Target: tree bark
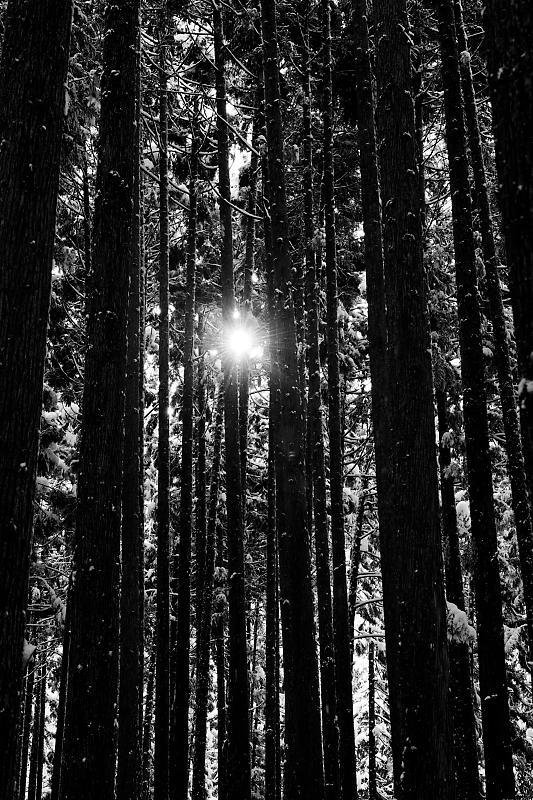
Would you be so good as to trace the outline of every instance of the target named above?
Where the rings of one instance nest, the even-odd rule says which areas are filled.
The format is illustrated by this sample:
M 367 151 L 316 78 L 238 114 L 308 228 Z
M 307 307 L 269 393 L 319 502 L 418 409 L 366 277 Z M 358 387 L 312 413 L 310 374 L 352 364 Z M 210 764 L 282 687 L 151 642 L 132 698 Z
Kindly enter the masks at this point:
M 157 595 L 156 618 L 156 667 L 154 747 L 154 800 L 169 800 L 170 682 L 170 606 L 169 601 L 170 563 L 170 526 L 169 511 L 170 489 L 169 418 L 169 237 L 168 214 L 168 149 L 167 26 L 166 7 L 161 10 L 159 54 L 159 126 L 160 130 L 159 179 L 159 327 L 158 456 L 157 539 Z
M 40 662 L 35 689 L 35 698 L 32 735 L 32 745 L 30 763 L 30 770 L 28 786 L 28 800 L 41 800 L 42 793 L 44 755 L 45 702 L 46 698 L 46 665 L 44 653 L 47 643 L 43 640 L 43 650 L 39 657 Z
M 195 705 L 195 742 L 193 763 L 192 800 L 206 800 L 205 778 L 206 740 L 207 728 L 207 710 L 209 686 L 210 646 L 211 640 L 213 597 L 213 586 L 215 559 L 215 544 L 220 473 L 224 405 L 223 404 L 224 393 L 220 389 L 215 403 L 216 407 L 213 440 L 213 456 L 212 461 L 206 546 L 202 608 L 202 617 L 198 633 L 196 690 Z
M 502 605 L 498 559 L 498 547 L 494 508 L 481 331 L 481 325 L 475 256 L 475 251 L 459 66 L 455 28 L 453 0 L 436 0 L 438 21 L 450 183 L 458 306 L 464 419 L 472 536 L 474 544 L 476 606 L 478 626 L 478 655 L 486 777 L 487 800 L 515 797 L 515 787 L 513 771 L 503 629 Z
M 267 495 L 268 510 L 266 552 L 265 688 L 265 800 L 278 800 L 281 796 L 279 704 L 279 614 L 278 573 L 277 476 L 276 439 L 280 421 L 279 371 L 275 310 L 274 276 L 270 211 L 270 195 L 268 157 L 265 149 L 261 158 L 262 178 L 263 227 L 265 251 L 264 256 L 264 266 L 267 289 L 269 348 L 270 362 L 269 387 L 268 450 Z M 261 121 L 264 131 L 264 98 L 261 107 Z
M 325 797 L 332 800 L 339 796 L 340 788 L 339 753 L 339 731 L 337 725 L 337 711 L 334 632 L 333 627 L 329 532 L 327 505 L 326 477 L 319 335 L 319 312 L 320 294 L 316 276 L 316 264 L 313 186 L 313 166 L 311 114 L 311 94 L 309 44 L 309 37 L 306 30 L 303 52 L 304 92 L 303 113 L 304 147 L 305 267 L 305 297 L 307 321 L 307 341 L 306 354 L 308 377 L 307 422 L 306 429 L 306 452 L 310 459 L 311 486 L 312 490 L 309 518 L 310 523 L 314 522 L 314 528 L 320 671 L 321 708 L 325 783 Z
M 205 578 L 207 508 L 206 487 L 206 414 L 207 410 L 206 393 L 207 376 L 205 369 L 205 353 L 203 340 L 205 328 L 204 316 L 200 316 L 198 326 L 199 357 L 197 361 L 197 411 L 196 434 L 196 470 L 195 493 L 195 545 L 196 595 L 195 611 L 197 635 L 197 642 L 199 641 L 203 609 Z M 198 645 L 197 647 L 197 661 L 198 659 Z
M 72 578 L 70 578 L 64 624 L 59 693 L 56 729 L 53 765 L 51 783 L 50 800 L 57 800 L 60 796 L 61 774 L 63 763 L 63 750 L 65 730 L 66 704 L 68 692 L 68 676 L 70 641 L 69 597 L 71 592 Z
M 152 728 L 154 704 L 155 673 L 156 665 L 156 656 L 155 647 L 153 649 L 150 660 L 146 690 L 146 697 L 143 721 L 142 773 L 142 800 L 150 800 L 151 794 L 150 788 L 151 784 L 152 748 Z
M 88 309 L 87 335 L 88 347 L 85 362 L 85 387 L 83 399 L 73 584 L 70 604 L 71 636 L 69 654 L 68 692 L 62 800 L 110 800 L 114 797 L 117 737 L 115 724 L 119 671 L 120 553 L 124 431 L 124 400 L 126 381 L 128 287 L 134 210 L 132 200 L 135 180 L 137 65 L 140 20 L 138 0 L 128 0 L 119 6 L 110 3 L 106 6 L 98 169 L 94 222 L 93 268 Z
M 140 149 L 141 137 L 140 104 L 140 40 L 137 49 L 139 61 L 136 65 L 136 104 L 133 203 L 133 222 L 131 244 L 131 266 L 128 308 L 128 342 L 124 425 L 125 431 L 123 493 L 122 508 L 120 660 L 118 761 L 117 766 L 117 800 L 136 800 L 141 777 L 143 674 L 144 645 L 143 630 L 144 577 L 143 548 L 139 546 L 143 539 L 143 478 L 140 428 L 141 420 L 143 381 L 143 362 L 141 356 L 141 306 L 142 302 L 141 267 Z
M 277 333 L 281 400 L 280 423 L 276 438 L 276 458 L 279 468 L 277 472 L 281 479 L 277 488 L 280 573 L 282 610 L 285 689 L 285 731 L 286 753 L 284 790 L 286 799 L 323 800 L 324 788 L 317 658 L 310 564 L 309 533 L 307 529 L 305 468 L 305 436 L 300 393 L 294 312 L 292 297 L 292 268 L 290 255 L 284 169 L 283 140 L 280 101 L 279 62 L 275 1 L 261 3 L 263 46 L 266 126 L 267 132 L 273 262 L 276 297 L 275 321 Z
M 33 506 L 47 330 L 64 105 L 64 86 L 67 74 L 72 8 L 72 0 L 45 0 L 37 4 L 28 0 L 10 0 L 4 19 L 4 36 L 0 66 L 0 259 L 1 266 L 0 285 L 0 407 L 2 423 L 0 435 L 0 551 L 2 568 L 0 572 L 0 602 L 4 610 L 0 624 L 2 647 L 0 658 L 0 796 L 11 797 L 14 790 L 17 734 L 20 721 L 24 616 L 26 606 L 32 531 Z
M 530 501 L 533 496 L 533 318 L 531 311 L 533 304 L 533 227 L 531 223 L 533 212 L 533 85 L 530 77 L 533 72 L 533 55 L 530 45 L 533 34 L 533 9 L 529 0 L 488 0 L 485 11 L 486 43 L 499 187 L 499 196 L 502 215 L 509 280 L 514 319 L 520 381 L 518 391 L 524 454 Z
M 35 669 L 33 663 L 30 663 L 25 683 L 23 722 L 21 747 L 20 758 L 20 772 L 17 778 L 18 782 L 17 788 L 16 800 L 26 800 L 26 788 L 30 737 L 32 714 L 32 704 Z
M 399 800 L 406 798 L 449 798 L 453 788 L 453 765 L 448 707 L 448 662 L 446 638 L 446 620 L 440 535 L 431 356 L 426 282 L 423 260 L 420 189 L 411 76 L 411 51 L 406 3 L 376 0 L 376 67 L 378 90 L 377 122 L 380 133 L 380 166 L 383 207 L 383 236 L 388 335 L 388 359 L 390 486 L 394 515 L 387 513 L 387 529 L 380 529 L 386 639 L 395 788 Z
M 226 595 L 226 584 L 224 562 L 224 544 L 223 529 L 220 525 L 217 532 L 216 559 L 216 577 L 215 586 L 216 598 L 214 610 L 213 631 L 213 637 L 215 645 L 216 676 L 217 686 L 217 762 L 218 769 L 217 788 L 219 800 L 227 800 L 226 735 L 226 720 L 227 716 L 226 695 L 225 658 L 225 635 Z
M 360 492 L 359 503 L 357 509 L 355 529 L 351 548 L 350 561 L 350 575 L 348 600 L 350 651 L 350 664 L 353 665 L 354 628 L 357 603 L 357 594 L 359 575 L 359 571 L 361 560 L 361 546 L 364 520 L 367 501 L 367 487 L 368 479 L 364 477 Z
M 196 107 L 193 112 L 190 170 L 185 305 L 185 324 L 183 358 L 184 371 L 182 405 L 182 443 L 180 509 L 179 526 L 178 591 L 177 626 L 175 661 L 175 747 L 171 762 L 171 796 L 176 800 L 187 796 L 189 780 L 189 698 L 190 694 L 189 677 L 191 609 L 191 589 L 190 568 L 193 521 L 193 456 L 194 434 L 194 364 L 196 259 L 198 180 L 198 149 L 197 112 Z
M 249 696 L 247 658 L 245 590 L 243 539 L 244 530 L 243 521 L 241 466 L 239 458 L 239 406 L 237 369 L 230 352 L 223 348 L 225 455 L 227 510 L 229 660 L 227 736 L 227 764 L 226 785 L 228 800 L 249 800 L 251 793 L 249 711 L 248 704 Z M 224 336 L 228 338 L 235 323 L 233 316 L 235 308 L 232 219 L 229 165 L 229 148 L 226 105 L 225 56 L 223 36 L 222 6 L 216 2 L 213 12 L 213 22 L 216 86 L 218 155 L 221 229 L 222 233 L 221 274 Z
M 377 779 L 376 741 L 375 734 L 376 719 L 375 704 L 375 659 L 374 642 L 370 639 L 368 654 L 368 800 L 378 800 Z
M 450 666 L 450 699 L 454 747 L 455 789 L 456 800 L 479 800 L 481 796 L 481 785 L 479 775 L 472 678 L 470 645 L 466 642 L 452 642 L 448 643 Z M 446 569 L 446 595 L 449 602 L 453 603 L 461 610 L 465 610 L 459 538 L 458 534 L 453 475 L 450 471 L 451 459 L 451 452 L 448 438 L 450 434 L 447 422 L 446 391 L 444 387 L 436 387 L 436 394 L 439 440 L 439 453 L 441 500 L 441 520 Z
M 507 328 L 503 303 L 491 214 L 480 135 L 474 86 L 460 0 L 454 2 L 455 21 L 466 125 L 474 185 L 473 199 L 478 215 L 486 277 L 486 285 L 490 306 L 490 313 L 493 331 L 494 355 L 497 373 L 507 456 L 507 469 L 511 486 L 512 501 L 528 626 L 530 661 L 533 669 L 533 533 L 521 438 L 516 395 L 514 389 Z
M 344 478 L 342 410 L 339 364 L 338 308 L 333 141 L 332 54 L 331 33 L 331 11 L 330 0 L 322 0 L 323 32 L 323 102 L 322 109 L 323 131 L 323 198 L 325 227 L 326 317 L 326 333 L 327 345 L 329 424 L 329 462 L 333 588 L 333 612 L 335 655 L 335 668 L 339 738 L 340 788 L 344 800 L 356 800 L 357 793 L 350 643 L 344 521 L 344 502 L 343 498 Z

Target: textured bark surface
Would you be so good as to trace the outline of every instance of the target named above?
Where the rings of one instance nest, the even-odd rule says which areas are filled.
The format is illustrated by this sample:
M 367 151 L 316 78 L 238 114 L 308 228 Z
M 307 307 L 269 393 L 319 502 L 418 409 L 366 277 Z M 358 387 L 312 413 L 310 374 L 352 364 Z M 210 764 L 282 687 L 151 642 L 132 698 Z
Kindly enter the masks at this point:
M 533 7 L 529 0 L 488 0 L 484 17 L 487 35 L 486 48 L 493 113 L 493 122 L 499 183 L 499 193 L 502 215 L 519 366 L 519 396 L 524 452 L 530 499 L 533 495 L 533 316 L 533 184 L 533 54 L 531 46 L 533 35 Z
M 76 530 L 70 615 L 71 627 L 67 708 L 61 797 L 65 800 L 110 800 L 114 797 L 117 737 L 116 717 L 119 668 L 119 628 L 121 508 L 124 434 L 123 422 L 126 376 L 128 294 L 132 232 L 134 224 L 133 196 L 135 181 L 137 67 L 139 32 L 139 6 L 137 0 L 127 0 L 119 6 L 109 3 L 105 10 L 101 114 L 93 240 L 93 266 L 88 303 L 87 348 L 85 363 Z
M 15 788 L 17 793 L 14 796 L 15 800 L 26 800 L 26 789 L 30 738 L 32 715 L 32 705 L 35 670 L 33 661 L 29 663 L 28 673 L 25 682 L 25 690 L 23 718 L 22 737 L 20 748 L 20 771 L 17 777 L 18 782 Z
M 279 62 L 275 2 L 263 2 L 261 6 L 264 68 L 265 108 L 270 189 L 270 209 L 274 279 L 276 298 L 275 319 L 279 366 L 280 407 L 280 423 L 276 433 L 276 443 L 279 555 L 285 686 L 285 737 L 286 751 L 284 792 L 287 800 L 323 800 L 324 788 L 317 658 L 310 562 L 310 546 L 307 525 L 304 422 L 299 387 L 299 375 L 292 289 L 292 268 L 290 256 L 283 153 L 283 135 L 280 104 Z
M 278 800 L 281 795 L 280 750 L 279 669 L 280 650 L 279 633 L 278 547 L 277 502 L 277 478 L 276 437 L 280 422 L 279 369 L 276 339 L 276 328 L 274 294 L 274 275 L 269 197 L 270 191 L 267 153 L 264 152 L 261 159 L 262 175 L 263 229 L 265 245 L 264 264 L 267 288 L 269 344 L 271 364 L 269 379 L 269 420 L 267 493 L 268 501 L 268 522 L 266 552 L 266 576 L 265 685 L 265 800 Z M 261 122 L 264 127 L 264 114 L 261 113 Z M 262 103 L 261 112 L 265 111 Z
M 326 316 L 328 403 L 330 504 L 333 584 L 333 613 L 335 656 L 335 673 L 339 738 L 340 788 L 344 800 L 355 800 L 357 794 L 350 638 L 349 625 L 343 493 L 344 483 L 343 439 L 343 419 L 339 365 L 338 302 L 335 217 L 335 197 L 333 151 L 333 115 L 331 17 L 330 0 L 323 0 L 321 4 L 324 36 L 323 53 L 323 86 L 322 109 L 323 133 L 323 196 L 325 231 Z
M 141 124 L 139 116 L 140 88 L 140 61 L 136 66 L 136 136 L 134 158 L 133 221 L 131 245 L 131 266 L 128 308 L 128 339 L 125 408 L 124 474 L 123 479 L 121 557 L 121 611 L 120 634 L 119 726 L 117 776 L 117 800 L 136 800 L 141 778 L 142 719 L 144 642 L 143 631 L 144 582 L 144 521 L 142 508 L 144 493 L 144 482 L 141 427 L 144 423 L 142 415 L 142 400 L 144 369 L 141 348 L 142 289 L 141 282 L 141 218 L 140 195 L 140 132 Z M 140 58 L 140 43 L 137 50 Z
M 411 75 L 411 50 L 406 3 L 376 0 L 376 68 L 378 92 L 377 121 L 381 140 L 379 149 L 383 214 L 384 261 L 389 353 L 391 492 L 394 514 L 388 515 L 388 529 L 380 529 L 386 639 L 392 728 L 395 791 L 399 798 L 448 798 L 452 790 L 453 766 L 447 697 L 448 691 L 448 666 L 445 605 L 440 535 L 431 356 L 427 304 L 426 279 L 423 266 L 420 188 Z
M 476 800 L 481 797 L 481 784 L 479 774 L 474 700 L 471 667 L 471 653 L 469 644 L 465 642 L 448 642 L 450 665 L 450 701 L 453 733 L 456 800 Z M 439 455 L 441 498 L 441 521 L 446 567 L 446 595 L 449 602 L 453 603 L 461 610 L 465 610 L 459 537 L 458 533 L 453 474 L 450 472 L 451 458 L 447 420 L 447 396 L 445 388 L 437 387 L 436 393 L 439 440 Z
M 239 408 L 237 368 L 230 353 L 224 352 L 223 364 L 224 380 L 224 415 L 227 512 L 228 588 L 228 651 L 229 661 L 228 686 L 226 788 L 228 800 L 249 800 L 251 793 L 249 708 L 244 561 L 244 535 L 240 451 L 239 446 Z M 235 305 L 231 195 L 229 165 L 229 147 L 226 105 L 225 55 L 223 36 L 222 7 L 218 4 L 213 11 L 213 23 L 216 78 L 217 128 L 220 206 L 220 217 L 222 232 L 221 273 L 224 336 L 228 336 L 235 323 L 233 316 Z
M 194 359 L 197 214 L 198 196 L 197 192 L 198 170 L 198 141 L 195 118 L 193 125 L 190 168 L 185 300 L 185 321 L 183 359 L 184 374 L 181 411 L 182 423 L 181 480 L 179 523 L 177 632 L 175 651 L 173 658 L 175 665 L 175 683 L 174 714 L 175 734 L 174 751 L 171 755 L 171 797 L 177 800 L 187 796 L 189 777 L 189 698 L 190 694 L 189 679 L 191 609 L 191 584 L 190 569 L 193 522 L 193 471 L 194 415 Z
M 494 356 L 497 373 L 507 456 L 507 468 L 511 486 L 512 502 L 520 562 L 520 567 L 528 624 L 530 659 L 533 666 L 533 538 L 531 516 L 520 430 L 516 393 L 514 388 L 507 328 L 498 269 L 499 263 L 497 258 L 478 119 L 476 99 L 460 0 L 455 0 L 454 6 L 456 31 L 469 151 L 474 183 L 473 200 L 478 216 L 486 278 L 486 287 L 490 305 L 490 316 L 493 330 Z
M 33 503 L 49 304 L 64 103 L 64 88 L 68 61 L 72 7 L 72 0 L 47 0 L 37 3 L 26 0 L 10 0 L 4 20 L 4 37 L 0 70 L 0 384 L 0 408 L 2 423 L 0 430 L 0 603 L 3 610 L 0 621 L 0 796 L 10 797 L 14 789 L 17 732 L 19 722 L 22 679 L 22 650 L 32 528 Z
M 213 448 L 205 556 L 204 580 L 202 607 L 202 616 L 197 647 L 197 669 L 195 703 L 195 740 L 193 761 L 192 800 L 204 800 L 206 793 L 205 782 L 207 719 L 209 684 L 210 652 L 212 622 L 215 545 L 219 488 L 223 423 L 223 392 L 220 390 L 216 403 L 216 413 L 214 425 Z
M 455 29 L 453 0 L 437 0 L 436 7 L 438 22 L 452 209 L 463 398 L 463 405 L 472 537 L 474 546 L 474 568 L 477 620 L 479 673 L 485 760 L 487 800 L 514 797 L 515 792 L 513 771 L 503 629 L 502 603 L 498 559 L 498 548 L 494 506 L 482 345 L 481 318 L 478 292 L 470 192 L 459 66 Z
M 369 643 L 368 658 L 368 800 L 378 800 L 377 779 L 377 763 L 376 742 L 374 730 L 376 723 L 375 680 L 375 650 L 374 643 L 371 639 Z
M 167 57 L 166 46 L 167 20 L 163 10 L 160 22 L 159 65 L 159 125 L 160 131 L 159 176 L 159 346 L 158 371 L 159 382 L 158 397 L 158 484 L 157 507 L 157 594 L 156 617 L 156 668 L 154 746 L 154 800 L 168 800 L 169 792 L 170 686 L 170 604 L 169 600 L 170 582 L 170 503 L 169 402 L 169 231 L 168 208 L 168 124 Z
M 70 648 L 70 622 L 68 608 L 68 595 L 64 624 L 59 692 L 56 728 L 52 774 L 50 785 L 50 800 L 58 800 L 60 793 L 61 773 L 63 762 L 63 753 L 64 735 L 68 681 L 69 650 Z M 71 580 L 69 583 L 69 595 L 71 590 Z
M 311 477 L 311 498 L 309 519 L 314 528 L 320 670 L 320 681 L 325 787 L 326 798 L 338 798 L 340 789 L 339 758 L 339 734 L 337 724 L 337 708 L 335 674 L 335 651 L 333 625 L 329 534 L 322 397 L 319 331 L 319 313 L 320 295 L 316 274 L 315 230 L 313 200 L 313 176 L 310 67 L 308 51 L 309 44 L 307 36 L 304 45 L 304 102 L 303 106 L 304 154 L 305 236 L 306 240 L 305 261 L 305 294 L 307 346 L 306 351 L 308 378 L 308 395 L 306 413 L 306 452 L 311 464 L 306 465 Z

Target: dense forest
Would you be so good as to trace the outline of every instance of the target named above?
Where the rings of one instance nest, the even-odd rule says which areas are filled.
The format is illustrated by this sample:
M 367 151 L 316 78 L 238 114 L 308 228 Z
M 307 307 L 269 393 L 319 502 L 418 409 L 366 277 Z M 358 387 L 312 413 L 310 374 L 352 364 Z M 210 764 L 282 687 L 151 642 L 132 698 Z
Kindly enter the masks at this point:
M 519 0 L 0 0 L 0 800 L 532 800 L 533 779 L 533 3 Z

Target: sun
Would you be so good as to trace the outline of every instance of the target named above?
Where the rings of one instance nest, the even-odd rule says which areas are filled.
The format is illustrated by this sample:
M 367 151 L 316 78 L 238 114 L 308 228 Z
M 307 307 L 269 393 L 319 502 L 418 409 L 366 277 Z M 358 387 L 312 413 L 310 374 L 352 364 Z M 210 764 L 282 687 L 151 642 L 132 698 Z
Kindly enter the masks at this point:
M 237 326 L 232 328 L 229 332 L 227 338 L 227 347 L 231 355 L 236 361 L 240 361 L 251 356 L 256 348 L 252 334 L 246 327 Z

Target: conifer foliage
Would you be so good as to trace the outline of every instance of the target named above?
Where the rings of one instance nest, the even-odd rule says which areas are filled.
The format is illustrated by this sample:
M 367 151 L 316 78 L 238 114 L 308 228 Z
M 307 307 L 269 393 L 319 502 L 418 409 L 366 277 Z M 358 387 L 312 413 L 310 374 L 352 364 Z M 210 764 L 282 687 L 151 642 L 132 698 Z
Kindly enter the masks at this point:
M 0 0 L 0 797 L 11 800 L 511 800 L 533 797 L 533 543 L 532 326 L 533 204 L 531 8 L 526 0 L 451 0 L 223 0 Z

